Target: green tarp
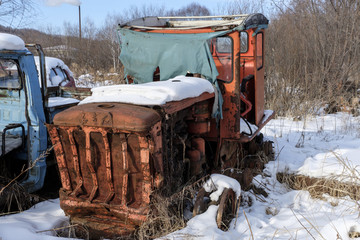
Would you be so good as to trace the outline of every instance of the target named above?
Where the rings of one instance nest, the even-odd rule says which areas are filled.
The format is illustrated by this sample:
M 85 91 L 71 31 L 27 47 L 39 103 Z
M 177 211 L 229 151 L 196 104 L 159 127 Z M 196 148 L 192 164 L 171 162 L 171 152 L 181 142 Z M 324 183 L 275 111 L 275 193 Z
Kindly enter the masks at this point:
M 121 39 L 121 50 L 120 59 L 124 67 L 125 75 L 131 75 L 134 79 L 134 83 L 143 83 L 153 81 L 153 74 L 158 66 L 160 70 L 160 80 L 165 80 L 180 75 L 186 75 L 187 72 L 196 73 L 200 73 L 212 82 L 215 82 L 218 73 L 208 45 L 207 40 L 227 33 L 227 31 L 212 33 L 182 34 L 167 34 L 159 33 L 139 32 L 121 28 L 119 31 Z
M 144 83 L 153 81 L 153 75 L 158 66 L 160 70 L 160 80 L 166 80 L 181 75 L 186 75 L 187 72 L 201 74 L 214 84 L 217 90 L 215 103 L 212 116 L 217 119 L 222 119 L 222 107 L 223 99 L 216 80 L 218 73 L 216 66 L 211 54 L 207 40 L 226 34 L 231 31 L 224 31 L 212 33 L 182 34 L 174 34 L 154 33 L 133 31 L 125 28 L 119 28 L 121 53 L 119 58 L 124 66 L 124 70 L 125 76 L 129 75 L 133 77 L 135 83 Z

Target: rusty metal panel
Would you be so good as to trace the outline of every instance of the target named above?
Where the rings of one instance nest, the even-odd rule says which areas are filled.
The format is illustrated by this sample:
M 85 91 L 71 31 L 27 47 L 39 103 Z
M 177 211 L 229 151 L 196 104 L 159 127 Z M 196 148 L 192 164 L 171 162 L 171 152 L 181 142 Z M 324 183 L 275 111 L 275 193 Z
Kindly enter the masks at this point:
M 54 125 L 71 126 L 88 126 L 95 127 L 99 126 L 120 129 L 124 131 L 144 132 L 149 131 L 152 126 L 161 119 L 160 115 L 154 110 L 150 108 L 128 104 L 116 103 L 91 103 L 89 104 L 79 105 L 64 111 L 60 114 L 57 114 L 54 118 Z
M 51 138 L 52 143 L 54 147 L 54 150 L 57 160 L 58 167 L 59 169 L 62 186 L 65 190 L 70 191 L 72 190 L 71 187 L 69 171 L 65 159 L 64 152 L 59 136 L 57 129 L 52 125 L 47 125 L 49 134 Z
M 142 223 L 146 218 L 150 201 L 150 195 L 154 188 L 162 178 L 163 171 L 161 149 L 161 122 L 157 122 L 151 129 L 150 133 L 131 133 L 116 129 L 99 127 L 47 125 L 52 140 L 55 145 L 55 151 L 60 171 L 63 187 L 60 191 L 60 200 L 62 209 L 72 218 L 83 219 L 91 215 L 97 218 L 98 224 L 93 223 L 94 228 L 107 228 L 111 229 L 121 226 L 126 226 L 130 229 Z M 110 223 L 106 220 L 115 217 L 116 221 Z M 155 160 L 152 156 L 157 156 Z M 108 219 L 103 221 L 100 219 Z M 119 220 L 122 224 L 118 224 Z

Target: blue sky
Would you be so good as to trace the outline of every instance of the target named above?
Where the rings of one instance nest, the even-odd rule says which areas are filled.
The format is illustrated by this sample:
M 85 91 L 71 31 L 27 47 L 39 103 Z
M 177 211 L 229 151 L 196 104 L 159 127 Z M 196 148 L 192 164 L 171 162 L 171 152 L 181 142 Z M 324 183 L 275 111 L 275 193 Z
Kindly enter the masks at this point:
M 163 6 L 167 9 L 178 9 L 185 6 L 190 3 L 196 2 L 207 7 L 212 11 L 216 9 L 218 4 L 228 0 L 150 0 L 96 0 L 81 0 L 81 8 L 82 22 L 87 18 L 91 19 L 96 24 L 97 28 L 103 25 L 106 17 L 109 14 L 113 14 L 122 13 L 128 10 L 132 6 L 140 7 L 144 5 L 150 5 L 148 4 Z M 51 25 L 54 28 L 62 28 L 65 21 L 69 22 L 72 24 L 78 24 L 78 7 L 67 3 L 64 3 L 58 6 L 48 6 L 45 2 L 53 2 L 66 1 L 70 2 L 79 0 L 32 0 L 35 2 L 38 13 L 27 27 L 30 27 L 38 29 L 44 29 Z

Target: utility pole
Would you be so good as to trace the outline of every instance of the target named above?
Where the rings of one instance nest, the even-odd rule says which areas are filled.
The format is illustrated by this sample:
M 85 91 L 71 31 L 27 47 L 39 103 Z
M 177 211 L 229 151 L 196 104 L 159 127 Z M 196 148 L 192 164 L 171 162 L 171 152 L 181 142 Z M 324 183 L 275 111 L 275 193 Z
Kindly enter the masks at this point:
M 81 12 L 80 5 L 78 6 L 79 10 L 79 34 L 80 42 L 82 37 L 81 32 Z

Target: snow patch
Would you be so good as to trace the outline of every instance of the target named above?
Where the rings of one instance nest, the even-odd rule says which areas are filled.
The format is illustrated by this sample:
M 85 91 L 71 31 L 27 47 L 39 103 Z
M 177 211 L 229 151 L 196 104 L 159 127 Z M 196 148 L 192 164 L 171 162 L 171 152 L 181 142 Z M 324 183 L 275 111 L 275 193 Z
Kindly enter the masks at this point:
M 51 86 L 59 86 L 60 82 L 61 84 L 62 78 L 59 76 L 54 76 L 51 80 Z
M 11 34 L 4 33 L 0 33 L 0 50 L 25 50 L 25 44 L 23 40 L 19 37 Z
M 266 122 L 268 119 L 274 112 L 273 110 L 264 110 L 264 115 L 262 123 Z
M 59 204 L 59 199 L 55 199 L 39 203 L 34 206 L 30 209 L 21 213 L 4 216 L 0 218 L 0 239 L 7 240 L 19 240 L 17 239 L 36 240 L 62 239 L 55 236 L 54 231 L 43 231 L 45 230 L 49 230 L 60 226 L 69 225 L 69 221 Z
M 238 181 L 230 177 L 220 174 L 211 174 L 210 178 L 205 182 L 204 186 L 203 186 L 206 192 L 212 192 L 210 195 L 210 199 L 213 201 L 218 201 L 219 198 L 223 192 L 225 188 L 229 188 L 233 189 L 236 194 L 237 198 L 239 198 L 241 193 L 241 187 Z
M 253 135 L 258 129 L 259 128 L 255 125 L 250 123 L 242 118 L 240 118 L 240 133 L 244 133 L 248 135 Z M 264 114 L 263 119 L 261 124 L 262 124 L 267 121 L 270 116 L 275 112 L 271 110 L 264 110 Z
M 280 118 L 272 121 L 266 125 L 263 131 L 265 136 L 270 137 L 274 137 L 278 149 L 282 149 L 281 153 L 275 166 L 272 166 L 279 172 L 293 173 L 316 178 L 329 178 L 345 182 L 358 182 L 360 185 L 360 160 L 359 156 L 360 150 L 359 127 L 360 117 L 353 117 L 348 114 L 342 113 L 322 116 L 318 116 L 300 121 L 292 121 L 288 119 Z
M 134 104 L 139 105 L 162 105 L 168 102 L 175 101 L 179 101 L 188 98 L 200 96 L 204 92 L 213 93 L 214 89 L 211 83 L 205 79 L 199 78 L 180 76 L 175 77 L 166 81 L 152 82 L 141 84 L 124 84 L 112 86 L 105 86 L 92 89 L 92 96 L 88 97 L 79 103 L 82 104 L 97 102 L 117 102 Z
M 240 119 L 240 133 L 244 133 L 250 135 L 254 134 L 258 129 L 258 127 L 257 126 L 250 123 L 241 118 Z
M 69 104 L 79 103 L 80 101 L 77 99 L 72 98 L 56 97 L 50 97 L 48 100 L 48 107 L 52 107 L 63 106 Z
M 115 85 L 115 84 L 112 80 L 96 81 L 94 76 L 90 74 L 83 74 L 85 75 L 81 75 L 76 79 L 74 79 L 77 87 L 81 87 L 92 88 L 104 86 Z M 107 75 L 105 76 L 109 76 L 111 75 Z

